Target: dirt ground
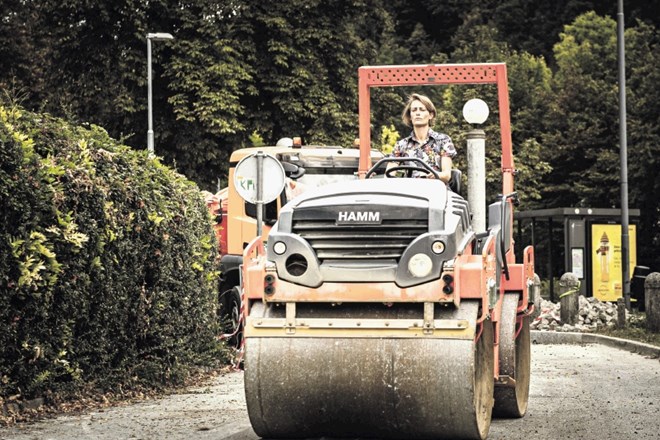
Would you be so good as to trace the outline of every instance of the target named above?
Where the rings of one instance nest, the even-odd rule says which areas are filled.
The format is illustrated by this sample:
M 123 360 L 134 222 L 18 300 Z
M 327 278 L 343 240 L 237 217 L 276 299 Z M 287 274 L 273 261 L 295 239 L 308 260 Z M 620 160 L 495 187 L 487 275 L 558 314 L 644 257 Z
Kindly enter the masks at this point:
M 79 439 L 192 439 L 218 438 L 218 430 L 231 430 L 236 423 L 249 424 L 242 385 L 243 379 L 243 372 L 227 372 L 216 377 L 206 385 L 196 387 L 158 399 L 94 410 L 74 415 L 65 415 L 33 423 L 17 425 L 11 428 L 0 429 L 0 439 L 5 440 L 32 439 L 36 440 Z

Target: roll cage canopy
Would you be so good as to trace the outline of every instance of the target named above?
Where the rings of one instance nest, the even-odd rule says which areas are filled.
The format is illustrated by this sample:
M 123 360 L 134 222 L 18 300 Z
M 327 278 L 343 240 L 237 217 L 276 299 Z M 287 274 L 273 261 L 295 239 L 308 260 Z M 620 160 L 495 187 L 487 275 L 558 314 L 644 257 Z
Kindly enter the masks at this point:
M 370 89 L 375 87 L 410 86 L 444 85 L 459 84 L 493 84 L 497 85 L 501 138 L 501 168 L 503 176 L 503 185 L 502 194 L 508 194 L 513 192 L 513 181 L 514 167 L 512 149 L 506 64 L 502 63 L 478 63 L 474 64 L 409 65 L 397 66 L 363 66 L 358 69 L 360 160 L 358 174 L 363 179 L 371 166 L 370 99 Z

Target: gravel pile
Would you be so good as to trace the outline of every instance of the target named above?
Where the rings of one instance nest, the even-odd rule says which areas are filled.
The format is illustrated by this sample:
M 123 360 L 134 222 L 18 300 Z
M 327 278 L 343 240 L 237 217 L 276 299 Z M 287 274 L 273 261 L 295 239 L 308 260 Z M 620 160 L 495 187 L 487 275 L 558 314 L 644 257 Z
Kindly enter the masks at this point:
M 531 322 L 530 328 L 534 330 L 566 332 L 587 332 L 606 327 L 615 327 L 617 322 L 617 303 L 603 302 L 594 297 L 585 298 L 584 296 L 579 296 L 578 324 L 574 325 L 565 324 L 561 321 L 560 314 L 560 304 L 551 302 L 546 300 L 541 300 L 539 315 Z M 626 318 L 629 319 L 629 314 L 626 310 Z

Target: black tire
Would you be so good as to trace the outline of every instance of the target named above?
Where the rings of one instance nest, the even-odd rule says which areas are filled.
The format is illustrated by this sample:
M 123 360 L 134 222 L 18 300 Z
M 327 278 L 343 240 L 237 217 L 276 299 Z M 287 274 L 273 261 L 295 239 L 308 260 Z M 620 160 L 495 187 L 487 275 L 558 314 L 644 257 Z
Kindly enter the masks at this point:
M 230 335 L 227 340 L 228 344 L 234 347 L 240 347 L 243 339 L 243 322 L 241 318 L 241 301 L 239 288 L 235 286 L 220 293 L 220 306 L 219 315 L 223 334 Z

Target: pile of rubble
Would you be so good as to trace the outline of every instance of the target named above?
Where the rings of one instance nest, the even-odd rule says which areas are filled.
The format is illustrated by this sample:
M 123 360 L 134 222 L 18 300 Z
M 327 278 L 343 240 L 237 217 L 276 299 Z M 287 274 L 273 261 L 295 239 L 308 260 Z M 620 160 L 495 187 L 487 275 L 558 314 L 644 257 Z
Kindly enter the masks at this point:
M 578 324 L 572 325 L 562 322 L 560 316 L 560 304 L 551 302 L 546 300 L 541 300 L 539 309 L 534 315 L 535 317 L 529 327 L 533 330 L 568 332 L 589 332 L 597 329 L 606 327 L 611 328 L 615 327 L 617 323 L 617 303 L 603 302 L 594 297 L 585 298 L 584 296 L 579 296 Z M 626 310 L 626 318 L 629 319 L 629 314 Z

